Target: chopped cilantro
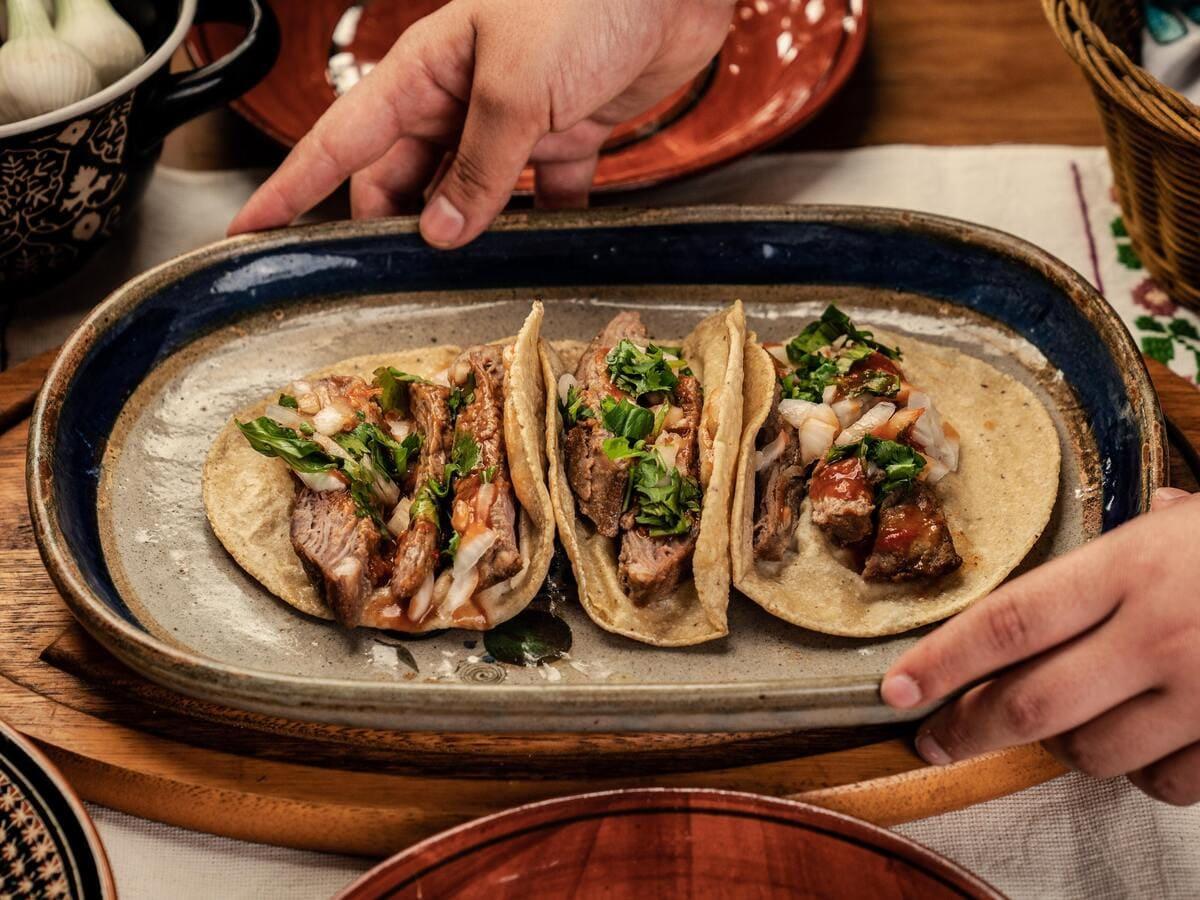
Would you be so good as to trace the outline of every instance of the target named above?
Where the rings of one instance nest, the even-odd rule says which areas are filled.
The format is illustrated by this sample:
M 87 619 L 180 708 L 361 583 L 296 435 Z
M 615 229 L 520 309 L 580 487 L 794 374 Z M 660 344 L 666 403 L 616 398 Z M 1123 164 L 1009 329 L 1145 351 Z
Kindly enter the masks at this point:
M 375 370 L 373 384 L 381 389 L 380 404 L 384 411 L 396 410 L 406 417 L 409 413 L 409 385 L 416 383 L 430 383 L 424 377 L 403 372 L 393 367 L 382 367 Z
M 858 329 L 851 320 L 835 306 L 831 304 L 826 308 L 820 319 L 810 324 L 787 345 L 787 357 L 794 363 L 799 363 L 803 357 L 831 344 L 840 337 L 845 336 L 852 342 L 878 352 L 892 359 L 901 359 L 900 349 L 888 347 L 875 341 L 871 332 Z
M 627 339 L 623 339 L 606 355 L 606 362 L 611 380 L 615 386 L 631 394 L 635 399 L 647 393 L 672 391 L 678 383 L 678 378 L 671 361 L 665 360 L 663 349 L 651 344 L 643 351 Z
M 604 428 L 616 436 L 625 438 L 632 443 L 644 439 L 653 431 L 655 419 L 654 415 L 648 410 L 623 398 L 618 401 L 609 396 L 604 396 L 601 401 L 601 420 Z
M 280 393 L 278 400 L 278 405 L 287 408 L 294 409 L 298 409 L 298 401 L 294 396 L 284 393 Z
M 900 378 L 896 374 L 880 370 L 868 370 L 862 373 L 862 377 L 850 392 L 850 396 L 859 396 L 863 394 L 870 394 L 885 397 L 893 397 L 897 395 L 901 387 Z
M 337 462 L 316 443 L 300 436 L 292 429 L 281 426 L 269 418 L 264 416 L 245 423 L 237 423 L 240 430 L 254 450 L 265 456 L 280 458 L 296 472 L 313 473 L 331 470 L 336 467 Z
M 584 396 L 577 386 L 571 385 L 568 389 L 565 403 L 560 399 L 559 404 L 559 410 L 565 428 L 570 428 L 581 420 L 595 419 L 595 414 L 592 409 L 584 404 Z
M 483 483 L 488 483 L 492 482 L 498 469 L 498 465 L 491 465 L 485 469 L 482 475 L 482 479 Z
M 460 432 L 455 435 L 454 443 L 451 451 L 449 468 L 453 468 L 453 474 L 462 475 L 469 473 L 478 467 L 480 459 L 480 447 L 470 434 L 465 432 Z M 445 479 L 449 481 L 449 474 Z
M 876 491 L 881 496 L 913 483 L 926 464 L 924 457 L 914 449 L 898 442 L 867 436 L 860 442 L 832 448 L 826 456 L 826 461 L 831 462 L 857 455 L 866 461 L 873 463 L 883 470 L 884 476 Z
M 310 436 L 314 434 L 315 430 L 310 423 L 302 421 L 299 426 L 299 430 L 304 434 Z
M 350 432 L 336 435 L 333 439 L 348 452 L 359 457 L 370 456 L 375 469 L 396 480 L 403 478 L 407 472 L 409 463 L 419 450 L 422 442 L 422 436 L 414 432 L 408 435 L 402 441 L 398 441 L 373 424 L 363 423 Z
M 634 520 L 639 524 L 647 526 L 650 536 L 657 537 L 685 534 L 691 529 L 700 506 L 700 488 L 696 479 L 683 475 L 677 467 L 667 467 L 660 454 L 652 448 L 647 449 L 643 440 L 632 444 L 624 437 L 612 437 L 603 442 L 603 450 L 610 460 L 632 458 L 625 508 L 635 501 L 639 508 Z
M 452 563 L 455 558 L 461 542 L 461 536 L 457 531 L 453 531 L 445 547 L 442 552 L 445 557 Z
M 466 387 L 453 387 L 450 392 L 448 404 L 452 416 L 456 416 L 461 409 L 474 402 L 476 383 L 475 376 L 473 372 L 467 378 Z

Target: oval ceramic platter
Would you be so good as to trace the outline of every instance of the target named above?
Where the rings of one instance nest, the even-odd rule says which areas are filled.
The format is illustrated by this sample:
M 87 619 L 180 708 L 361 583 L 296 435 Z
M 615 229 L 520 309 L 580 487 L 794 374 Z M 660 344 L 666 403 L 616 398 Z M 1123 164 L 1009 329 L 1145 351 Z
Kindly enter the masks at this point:
M 0 722 L 0 898 L 60 898 L 68 900 L 110 900 L 117 895 L 104 849 L 83 805 L 55 766 L 27 740 L 4 724 Z
M 338 895 L 337 900 L 399 900 L 424 897 L 505 900 L 534 896 L 614 900 L 650 897 L 782 900 L 841 897 L 920 897 L 926 900 L 1003 900 L 1001 895 L 972 874 L 914 842 L 866 822 L 809 805 L 748 794 L 707 790 L 645 789 L 581 795 L 532 804 L 476 820 L 416 844 L 373 869 Z
M 717 208 L 508 217 L 466 250 L 444 254 L 425 247 L 408 219 L 300 228 L 225 241 L 166 264 L 127 284 L 99 306 L 65 345 L 34 411 L 28 468 L 31 508 L 44 559 L 76 616 L 113 654 L 147 676 L 184 693 L 283 717 L 406 730 L 656 730 L 741 731 L 880 723 L 896 717 L 878 698 L 879 677 L 915 634 L 860 641 L 819 636 L 775 619 L 744 598 L 732 598 L 729 638 L 685 649 L 655 649 L 601 631 L 572 603 L 564 613 L 574 639 L 568 658 L 532 669 L 498 664 L 484 654 L 479 634 L 457 631 L 405 642 L 370 630 L 345 631 L 281 604 L 232 562 L 207 525 L 201 498 L 201 471 L 211 440 L 231 414 L 298 376 L 347 357 L 442 342 L 464 345 L 515 333 L 535 297 L 546 301 L 545 336 L 587 339 L 619 308 L 640 308 L 653 334 L 683 335 L 705 314 L 740 297 L 758 334 L 775 340 L 793 334 L 832 300 L 860 321 L 955 347 L 1001 368 L 1029 386 L 1053 415 L 1064 457 L 1056 511 L 1025 566 L 1066 550 L 1144 510 L 1165 466 L 1160 412 L 1141 359 L 1118 317 L 1076 272 L 1015 238 L 953 221 L 898 211 L 842 208 Z
M 596 191 L 642 187 L 708 169 L 784 138 L 815 116 L 846 81 L 861 55 L 867 30 L 867 0 L 739 0 L 727 39 L 719 55 L 696 78 L 639 116 L 617 127 L 603 150 L 595 177 Z M 232 105 L 255 126 L 283 144 L 296 144 L 334 100 L 364 76 L 409 25 L 443 5 L 444 0 L 378 0 L 356 3 L 351 0 L 310 0 L 272 3 L 284 37 L 279 60 L 267 78 Z M 205 64 L 231 51 L 243 38 L 237 28 L 209 23 L 195 29 L 187 47 L 197 63 Z M 532 189 L 532 174 L 526 171 L 518 188 Z

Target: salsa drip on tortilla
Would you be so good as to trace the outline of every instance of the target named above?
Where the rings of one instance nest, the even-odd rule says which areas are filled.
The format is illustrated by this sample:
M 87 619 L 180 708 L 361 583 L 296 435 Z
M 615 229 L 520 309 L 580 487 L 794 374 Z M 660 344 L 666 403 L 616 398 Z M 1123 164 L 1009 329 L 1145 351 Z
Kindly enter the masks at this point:
M 560 418 L 563 430 L 567 479 L 580 512 L 600 535 L 619 541 L 618 576 L 622 591 L 637 604 L 647 604 L 670 595 L 689 572 L 699 530 L 701 501 L 699 441 L 703 391 L 679 348 L 653 344 L 637 312 L 624 312 L 616 316 L 587 347 L 574 374 L 563 374 L 558 385 Z
M 884 346 L 833 305 L 787 344 L 763 343 L 776 368 L 774 405 L 756 440 L 753 551 L 757 561 L 781 562 L 792 549 L 803 497 L 810 497 L 813 523 L 837 546 L 850 549 L 865 580 L 895 582 L 943 576 L 962 565 L 934 485 L 958 467 L 959 437 L 951 425 L 943 421 L 931 397 L 905 380 L 900 348 Z
M 433 613 L 454 620 L 485 617 L 525 565 L 517 537 L 517 508 L 504 445 L 503 411 L 508 348 L 485 344 L 465 350 L 446 371 L 428 379 L 389 367 L 377 368 L 371 384 L 356 376 L 336 375 L 291 384 L 260 417 L 237 426 L 255 451 L 286 462 L 297 483 L 290 530 L 292 546 L 313 583 L 341 625 L 411 630 Z

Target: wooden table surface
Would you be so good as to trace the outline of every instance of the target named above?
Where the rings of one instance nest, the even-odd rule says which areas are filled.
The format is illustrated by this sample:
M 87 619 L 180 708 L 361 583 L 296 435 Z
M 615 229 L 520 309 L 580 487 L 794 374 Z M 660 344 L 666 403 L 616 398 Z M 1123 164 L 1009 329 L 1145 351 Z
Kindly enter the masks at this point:
M 866 48 L 860 66 L 842 91 L 813 123 L 775 148 L 792 151 L 898 143 L 949 145 L 1016 142 L 1097 145 L 1103 142 L 1101 126 L 1084 79 L 1058 43 L 1035 0 L 867 0 L 871 20 Z M 276 164 L 284 151 L 226 110 L 197 119 L 168 137 L 163 160 L 173 166 L 202 169 Z

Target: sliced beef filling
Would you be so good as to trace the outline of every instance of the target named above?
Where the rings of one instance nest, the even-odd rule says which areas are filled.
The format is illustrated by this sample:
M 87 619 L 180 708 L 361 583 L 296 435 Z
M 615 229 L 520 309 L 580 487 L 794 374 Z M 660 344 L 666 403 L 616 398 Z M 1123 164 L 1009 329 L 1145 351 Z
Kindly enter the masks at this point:
M 340 623 L 347 627 L 355 627 L 360 624 L 364 608 L 370 598 L 375 581 L 388 567 L 382 552 L 383 543 L 380 531 L 370 518 L 358 516 L 355 504 L 348 490 L 314 491 L 299 485 L 291 522 L 292 544 L 307 573 Z
M 473 400 L 462 409 L 455 424 L 455 441 L 469 437 L 479 448 L 477 465 L 456 481 L 451 518 L 452 526 L 461 537 L 460 548 L 488 529 L 493 533 L 492 542 L 474 569 L 479 579 L 475 590 L 482 590 L 515 576 L 523 566 L 516 534 L 516 503 L 506 458 L 503 424 L 505 370 L 502 349 L 492 346 L 480 346 L 463 353 L 450 370 L 455 383 L 465 389 L 473 383 Z
M 671 594 L 691 569 L 691 562 L 699 530 L 696 522 L 687 534 L 672 536 L 650 536 L 649 529 L 636 523 L 638 510 L 635 502 L 624 514 L 620 524 L 627 530 L 622 539 L 618 563 L 618 575 L 623 590 L 635 603 L 646 604 Z M 681 376 L 674 391 L 673 401 L 681 408 L 681 417 L 659 436 L 656 446 L 667 441 L 675 448 L 674 464 L 684 476 L 699 478 L 698 436 L 703 400 L 701 387 L 697 379 L 691 376 Z
M 755 558 L 770 561 L 780 561 L 792 544 L 805 491 L 804 482 L 805 468 L 802 463 L 798 435 L 795 429 L 783 419 L 778 410 L 782 392 L 776 382 L 772 410 L 759 432 L 757 444 L 758 451 L 771 454 L 772 460 L 756 473 L 756 506 L 752 540 Z
M 867 476 L 862 460 L 857 455 L 831 463 L 821 462 L 817 464 L 809 487 L 813 522 L 835 543 L 841 546 L 850 546 L 869 538 L 873 530 L 873 515 L 875 508 L 874 489 Z
M 603 451 L 603 440 L 614 436 L 595 418 L 580 421 L 567 431 L 564 443 L 568 481 L 577 500 L 580 512 L 592 522 L 598 533 L 605 537 L 616 538 L 620 530 L 620 519 L 624 506 L 631 461 L 627 459 L 613 462 Z M 623 312 L 614 317 L 589 345 L 577 366 L 575 377 L 586 406 L 594 411 L 599 411 L 601 398 L 608 395 L 618 400 L 627 395 L 612 384 L 605 359 L 610 349 L 624 339 L 645 342 L 649 335 L 637 312 Z
M 930 485 L 917 481 L 909 488 L 889 493 L 881 503 L 878 528 L 871 554 L 867 560 L 863 575 L 867 580 L 896 582 L 941 576 L 956 570 L 963 563 L 955 548 L 940 502 Z
M 417 464 L 413 469 L 416 491 L 431 482 L 442 482 L 451 447 L 452 430 L 448 388 L 430 383 L 415 383 L 410 386 L 409 399 L 415 429 L 423 438 Z M 388 587 L 390 598 L 395 601 L 410 600 L 434 572 L 439 558 L 439 526 L 435 518 L 414 517 L 407 529 L 398 536 L 391 577 Z

